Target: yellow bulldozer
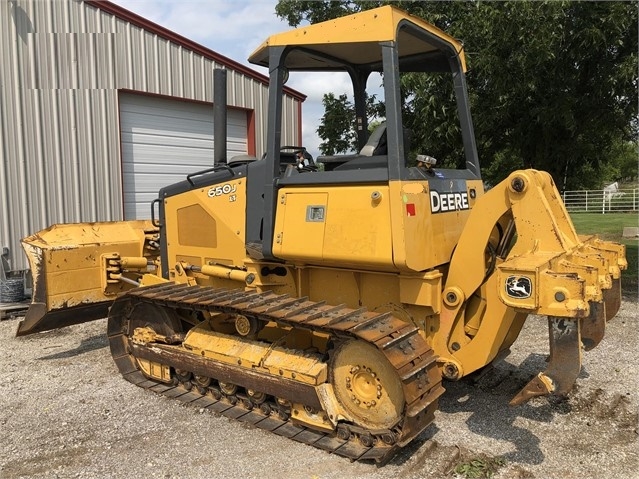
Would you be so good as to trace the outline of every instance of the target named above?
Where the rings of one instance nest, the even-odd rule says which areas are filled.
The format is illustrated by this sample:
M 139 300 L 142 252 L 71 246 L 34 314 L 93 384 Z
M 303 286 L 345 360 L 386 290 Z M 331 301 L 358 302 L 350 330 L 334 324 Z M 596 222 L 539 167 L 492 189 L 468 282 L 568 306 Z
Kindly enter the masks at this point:
M 390 5 L 270 36 L 250 57 L 250 62 L 269 68 L 267 152 L 263 158 L 225 158 L 225 142 L 216 140 L 216 154 L 224 160 L 161 190 L 151 206 L 151 220 L 55 225 L 22 240 L 34 275 L 33 301 L 16 334 L 22 335 L 108 317 L 107 333 L 113 358 L 125 380 L 155 392 L 187 401 L 273 432 L 349 458 L 383 463 L 431 424 L 444 390 L 442 380 L 457 380 L 482 369 L 507 353 L 529 315 L 548 316 L 550 353 L 547 369 L 534 377 L 511 401 L 517 405 L 537 395 L 568 393 L 581 369 L 582 351 L 594 348 L 603 339 L 606 323 L 618 312 L 621 299 L 620 273 L 627 265 L 623 245 L 578 235 L 549 174 L 534 170 L 518 170 L 488 191 L 484 190 L 468 105 L 463 44 L 429 24 Z M 289 72 L 347 72 L 353 83 L 359 153 L 317 158 L 326 167 L 320 169 L 302 148 L 281 147 L 282 90 Z M 400 73 L 448 74 L 453 82 L 465 156 L 463 169 L 441 169 L 427 151 L 411 159 L 401 112 Z M 383 74 L 385 120 L 369 134 L 365 108 L 367 80 L 374 71 Z M 224 118 L 225 104 L 216 97 L 217 118 Z M 225 91 L 223 74 L 217 74 L 216 91 Z M 305 157 L 306 165 L 296 164 L 295 156 Z

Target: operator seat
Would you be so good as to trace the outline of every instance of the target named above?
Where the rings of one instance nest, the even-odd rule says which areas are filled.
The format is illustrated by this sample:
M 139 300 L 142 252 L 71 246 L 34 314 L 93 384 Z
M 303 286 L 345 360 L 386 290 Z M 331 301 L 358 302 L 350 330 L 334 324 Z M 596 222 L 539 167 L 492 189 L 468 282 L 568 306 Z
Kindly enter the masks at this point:
M 369 156 L 383 155 L 387 154 L 386 126 L 386 122 L 382 122 L 374 129 L 366 143 L 359 153 L 362 156 Z
M 364 169 L 381 168 L 387 167 L 388 161 L 388 154 L 387 133 L 386 122 L 381 122 L 371 134 L 367 142 L 357 155 L 354 155 L 354 158 L 334 168 L 335 171 Z M 410 138 L 407 139 L 406 130 L 405 129 L 404 140 L 407 147 L 410 142 Z

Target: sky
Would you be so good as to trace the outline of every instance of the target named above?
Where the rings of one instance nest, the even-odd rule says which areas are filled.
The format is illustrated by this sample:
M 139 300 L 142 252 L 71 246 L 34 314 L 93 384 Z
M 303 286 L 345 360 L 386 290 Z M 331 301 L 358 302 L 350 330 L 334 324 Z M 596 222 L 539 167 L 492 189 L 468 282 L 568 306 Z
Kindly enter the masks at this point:
M 269 35 L 292 29 L 285 21 L 276 16 L 275 11 L 276 0 L 110 0 L 129 10 L 238 62 L 248 66 L 258 72 L 268 76 L 267 69 L 248 63 L 247 58 Z M 316 130 L 324 110 L 321 101 L 324 93 L 332 92 L 338 95 L 346 92 L 352 97 L 352 89 L 347 75 L 339 73 L 316 75 L 305 73 L 293 73 L 286 85 L 308 96 L 302 107 L 302 120 L 303 144 L 315 158 L 319 154 L 318 146 L 321 141 L 317 134 Z

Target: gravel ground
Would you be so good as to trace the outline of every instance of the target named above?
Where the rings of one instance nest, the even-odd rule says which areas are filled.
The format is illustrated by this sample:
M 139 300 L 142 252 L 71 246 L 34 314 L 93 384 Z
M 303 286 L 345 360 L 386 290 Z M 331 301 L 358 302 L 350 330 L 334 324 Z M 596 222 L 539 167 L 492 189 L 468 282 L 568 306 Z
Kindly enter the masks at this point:
M 495 478 L 634 478 L 639 476 L 639 458 L 637 429 L 639 309 L 636 302 L 624 301 L 616 319 L 608 324 L 607 335 L 598 348 L 584 354 L 582 374 L 568 400 L 537 398 L 523 406 L 512 408 L 506 403 L 533 374 L 544 368 L 548 347 L 546 319 L 531 316 L 508 358 L 479 379 L 448 383 L 434 424 L 383 468 L 350 461 L 141 389 L 122 379 L 111 359 L 105 333 L 107 321 L 103 320 L 22 338 L 14 338 L 17 320 L 0 321 L 0 366 L 4 373 L 0 395 L 0 478 L 36 477 L 49 478 L 59 477 L 262 478 L 433 478 L 451 476 L 450 471 L 461 459 L 502 457 L 506 462 Z

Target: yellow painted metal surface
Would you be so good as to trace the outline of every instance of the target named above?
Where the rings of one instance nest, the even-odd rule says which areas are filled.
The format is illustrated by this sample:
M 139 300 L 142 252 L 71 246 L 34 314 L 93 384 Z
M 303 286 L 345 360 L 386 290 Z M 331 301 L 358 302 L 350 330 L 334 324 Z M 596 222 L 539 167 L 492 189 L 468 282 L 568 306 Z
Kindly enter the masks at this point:
M 438 194 L 458 200 L 459 205 L 435 213 L 431 212 L 431 192 L 428 181 L 393 181 L 387 186 L 335 186 L 299 188 L 284 188 L 279 191 L 273 249 L 276 257 L 303 264 L 320 264 L 328 266 L 361 268 L 369 270 L 419 272 L 446 264 L 450 258 L 476 199 L 484 193 L 480 181 L 457 180 L 446 186 L 450 193 L 441 186 Z M 320 214 L 312 217 L 318 209 Z
M 605 247 L 599 251 L 595 242 L 583 242 L 577 234 L 549 174 L 533 170 L 514 172 L 506 181 L 508 185 L 506 192 L 517 226 L 517 241 L 505 262 L 498 267 L 498 279 L 503 286 L 500 290 L 501 300 L 509 306 L 551 316 L 572 317 L 586 317 L 589 313 L 589 301 L 603 301 L 602 288 L 609 289 L 612 283 L 605 277 L 612 271 L 626 267 L 625 254 L 610 255 L 605 260 Z M 532 283 L 532 290 L 528 298 L 520 296 L 512 285 L 515 280 L 520 282 L 527 277 Z M 522 181 L 523 191 L 516 191 L 513 187 L 514 181 Z
M 195 354 L 231 365 L 237 365 L 277 377 L 292 379 L 306 384 L 317 385 L 326 382 L 327 378 L 326 364 L 322 362 L 321 355 L 306 353 L 281 347 L 274 347 L 270 343 L 256 341 L 212 331 L 209 324 L 205 321 L 189 331 L 183 343 L 183 347 Z
M 148 360 L 140 358 L 136 358 L 138 365 L 144 374 L 149 377 L 154 378 L 160 381 L 167 383 L 171 381 L 171 376 L 170 369 L 168 366 Z
M 235 177 L 223 183 L 190 191 L 164 200 L 169 270 L 173 269 L 178 262 L 183 261 L 195 266 L 214 265 L 242 265 L 245 255 L 246 178 Z M 182 282 L 176 271 L 171 271 L 171 279 Z
M 465 375 L 477 370 L 490 363 L 500 352 L 509 347 L 520 330 L 527 315 L 522 313 L 518 313 L 499 300 L 498 288 L 496 287 L 497 279 L 494 275 L 477 293 L 482 300 L 470 301 L 464 312 L 465 316 L 462 321 L 458 322 L 449 339 L 449 344 L 456 342 L 462 347 L 454 354 L 454 358 L 461 366 L 460 374 Z M 470 336 L 464 326 L 469 324 L 478 326 Z M 481 301 L 481 307 L 472 308 L 473 303 L 477 307 L 477 301 Z M 512 331 L 516 332 L 514 338 L 509 335 Z M 448 355 L 447 349 L 443 357 Z M 436 344 L 441 344 L 438 340 Z
M 274 250 L 276 256 L 283 258 L 305 261 L 316 261 L 321 258 L 327 220 L 326 216 L 328 205 L 328 192 L 305 191 L 279 191 L 278 219 L 276 226 L 276 230 Z
M 422 271 L 448 263 L 476 200 L 484 193 L 481 181 L 452 180 L 439 187 L 440 191 L 432 191 L 428 181 L 412 182 L 395 181 L 390 183 L 391 208 L 393 239 L 393 252 L 394 264 L 398 269 L 406 271 Z M 438 195 L 436 200 L 431 199 L 431 193 Z M 435 212 L 431 211 L 436 207 L 440 209 Z
M 358 424 L 363 424 L 369 427 L 380 428 L 392 428 L 401 419 L 405 400 L 401 381 L 393 367 L 379 350 L 375 346 L 359 341 L 350 341 L 344 343 L 335 350 L 333 360 L 332 383 L 335 394 L 338 400 L 351 416 L 357 418 Z
M 433 270 L 423 274 L 409 276 L 405 275 L 399 277 L 399 281 L 400 301 L 407 304 L 424 306 L 428 306 L 432 308 L 434 313 L 439 313 L 441 305 L 441 295 L 443 275 L 439 270 Z
M 364 305 L 371 310 L 377 310 L 380 306 L 393 303 L 399 304 L 399 293 L 396 275 L 370 273 L 336 269 L 308 268 L 308 287 L 302 290 L 303 295 L 308 295 L 311 299 L 318 300 L 330 297 L 331 304 L 345 304 L 350 307 L 356 308 Z
M 575 319 L 588 317 L 592 304 L 604 304 L 604 290 L 612 288 L 612 279 L 619 270 L 627 267 L 623 246 L 598 240 L 579 238 L 550 176 L 546 173 L 533 170 L 517 171 L 478 200 L 467 222 L 451 261 L 442 296 L 442 310 L 437 334 L 433 337 L 433 346 L 450 377 L 460 377 L 481 367 L 513 340 L 513 331 L 518 332 L 526 314 L 538 314 Z M 505 252 L 505 256 L 491 259 L 484 240 L 492 236 L 491 231 L 505 216 L 515 223 L 516 241 L 511 249 Z M 478 290 L 485 299 L 485 307 L 472 312 L 468 308 Z M 486 280 L 485 274 L 489 261 L 494 261 L 495 273 Z M 481 318 L 472 317 L 482 310 Z M 474 334 L 470 340 L 467 334 L 470 330 Z
M 423 40 L 403 38 L 408 35 L 400 29 L 404 24 L 412 24 L 450 44 L 459 55 L 464 71 L 466 67 L 462 44 L 449 35 L 419 18 L 391 6 L 383 6 L 328 21 L 305 26 L 290 31 L 272 35 L 253 52 L 249 58 L 250 62 L 268 66 L 268 47 L 282 46 L 291 48 L 297 46 L 317 51 L 354 64 L 364 64 L 381 61 L 379 49 L 370 47 L 371 42 L 375 44 L 387 41 L 396 41 L 401 37 L 401 43 L 405 48 L 399 52 L 401 57 L 438 49 L 433 45 Z M 313 68 L 313 63 L 297 64 L 292 61 L 290 68 Z M 348 48 L 343 47 L 347 44 Z
M 112 300 L 114 295 L 130 289 L 131 285 L 121 282 L 110 285 L 105 289 L 103 256 L 115 253 L 121 257 L 149 257 L 149 252 L 144 250 L 147 236 L 157 234 L 157 229 L 147 221 L 86 223 L 55 225 L 22 240 L 29 259 L 34 278 L 34 298 L 46 304 L 47 310 L 60 309 L 80 305 Z
M 247 272 L 241 270 L 233 269 L 226 267 L 210 265 L 205 265 L 201 267 L 201 273 L 205 275 L 219 278 L 228 279 L 235 281 L 241 282 L 245 282 L 248 274 Z
M 273 249 L 276 256 L 293 262 L 367 268 L 385 270 L 393 270 L 392 253 L 392 234 L 390 226 L 390 200 L 388 188 L 383 186 L 336 186 L 332 187 L 284 188 L 279 190 Z
M 303 404 L 293 403 L 291 406 L 291 417 L 294 423 L 298 423 L 302 425 L 310 425 L 314 428 L 329 432 L 334 430 L 334 426 L 325 411 L 310 412 L 305 408 Z
M 140 285 L 143 286 L 148 286 L 156 284 L 164 283 L 169 281 L 156 274 L 144 274 L 140 280 Z

